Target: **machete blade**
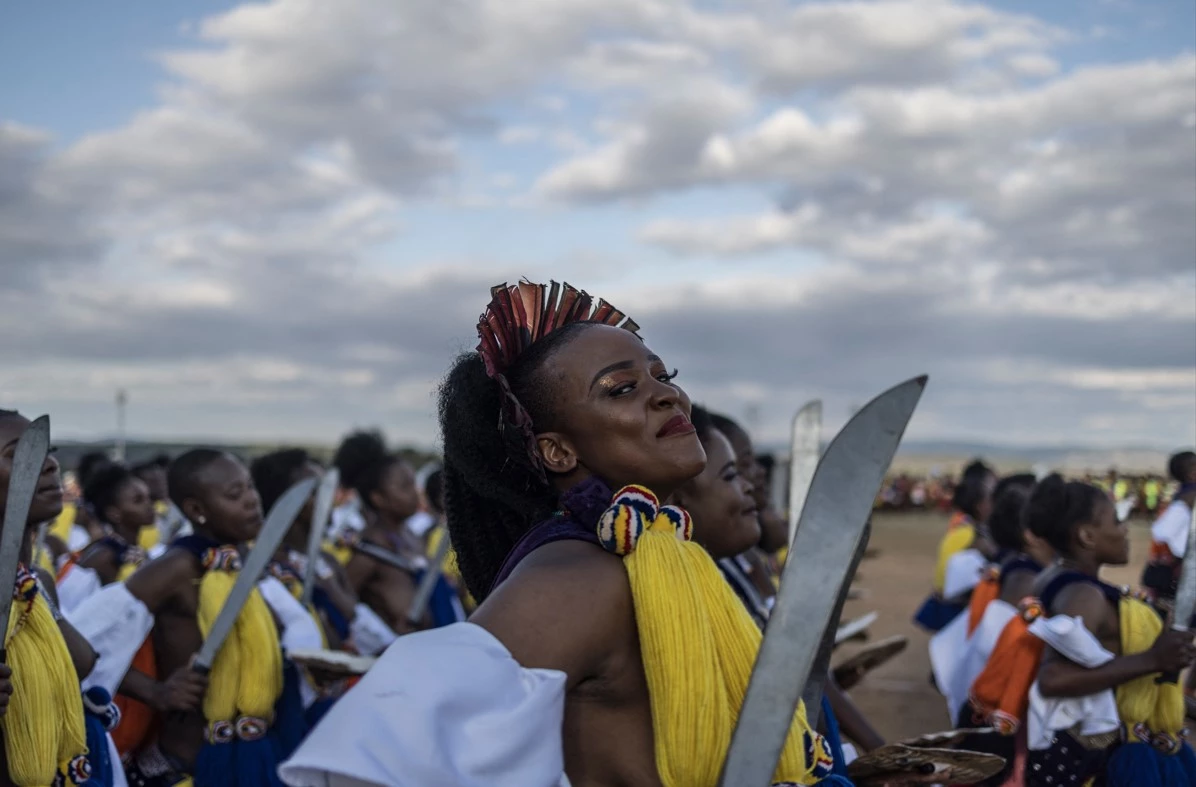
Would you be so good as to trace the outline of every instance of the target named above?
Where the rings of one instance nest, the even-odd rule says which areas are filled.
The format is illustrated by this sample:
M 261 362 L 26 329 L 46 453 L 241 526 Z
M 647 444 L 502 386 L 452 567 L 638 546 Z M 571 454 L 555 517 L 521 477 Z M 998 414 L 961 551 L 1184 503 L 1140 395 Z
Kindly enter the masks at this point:
M 49 415 L 43 415 L 30 423 L 19 439 L 13 456 L 7 493 L 3 529 L 0 533 L 0 663 L 6 661 L 6 640 L 12 604 L 12 594 L 18 568 L 21 546 L 33 500 L 49 449 L 50 425 Z
M 770 617 L 720 779 L 720 787 L 766 787 L 772 777 L 802 693 L 811 674 L 824 636 L 841 602 L 842 587 L 849 581 L 846 572 L 861 549 L 874 500 L 928 379 L 921 376 L 890 389 L 857 412 L 831 443 L 817 467 L 783 573 L 776 605 Z
M 821 446 L 822 420 L 822 400 L 813 400 L 802 407 L 795 416 L 792 425 L 788 508 L 789 546 L 792 547 L 800 518 L 819 459 Z
M 334 467 L 326 471 L 317 488 L 306 554 L 307 561 L 304 568 L 302 602 L 305 607 L 310 604 L 314 590 L 317 563 L 319 559 L 324 536 L 331 516 L 339 483 L 340 474 L 338 469 Z

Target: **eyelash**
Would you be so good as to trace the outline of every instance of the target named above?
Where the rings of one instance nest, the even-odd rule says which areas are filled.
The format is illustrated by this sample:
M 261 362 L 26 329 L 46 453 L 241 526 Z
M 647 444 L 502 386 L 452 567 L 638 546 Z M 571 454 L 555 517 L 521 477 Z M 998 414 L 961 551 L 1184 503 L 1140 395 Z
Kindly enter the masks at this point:
M 617 397 L 634 390 L 634 383 L 627 383 L 617 387 L 609 392 L 612 397 Z M 671 385 L 673 380 L 679 375 L 677 369 L 673 369 L 671 372 L 667 372 L 657 377 L 660 381 Z

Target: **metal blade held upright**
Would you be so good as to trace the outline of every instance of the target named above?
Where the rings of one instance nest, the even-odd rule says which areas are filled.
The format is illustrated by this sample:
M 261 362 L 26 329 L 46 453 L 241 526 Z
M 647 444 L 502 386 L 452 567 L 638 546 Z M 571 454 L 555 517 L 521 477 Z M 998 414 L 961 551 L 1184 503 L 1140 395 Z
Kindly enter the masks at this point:
M 857 546 L 845 575 L 848 580 L 843 582 L 831 617 L 821 639 L 802 698 L 805 704 L 808 723 L 813 727 L 817 727 L 821 712 L 821 700 L 832 653 L 838 639 L 838 628 L 843 606 L 850 586 L 850 579 L 854 574 L 865 552 L 871 531 L 870 524 L 866 524 L 864 533 Z
M 1188 534 L 1187 543 L 1181 567 L 1181 576 L 1178 586 L 1173 611 L 1172 629 L 1188 632 L 1192 617 L 1196 609 L 1196 508 L 1194 506 Z M 1156 678 L 1156 683 L 1178 683 L 1178 673 L 1167 673 Z
M 435 552 L 431 558 L 410 605 L 408 610 L 407 617 L 410 623 L 418 625 L 427 609 L 438 580 L 442 574 L 444 563 L 451 545 L 447 531 L 444 532 Z
M 269 513 L 225 603 L 203 643 L 192 665 L 193 670 L 205 673 L 210 670 L 215 658 L 231 630 L 251 593 L 316 484 L 316 479 L 307 479 L 296 484 L 280 497 Z
M 50 432 L 49 416 L 43 415 L 32 422 L 18 440 L 12 462 L 4 514 L 3 529 L 0 533 L 0 663 L 5 663 L 7 657 L 5 644 L 12 603 L 12 591 L 16 576 L 21 545 L 33 500 L 49 448 Z
M 824 634 L 832 620 L 852 560 L 860 546 L 877 492 L 928 380 L 923 376 L 906 382 L 882 394 L 856 413 L 831 443 L 816 470 L 783 574 L 776 605 L 770 617 L 720 779 L 720 787 L 765 787 L 770 783 L 801 695 L 806 686 Z
M 822 400 L 813 400 L 804 405 L 795 415 L 792 426 L 788 509 L 789 545 L 793 544 L 801 514 L 819 461 L 822 427 Z
M 305 607 L 310 604 L 314 590 L 317 562 L 319 558 L 324 536 L 334 505 L 336 492 L 339 486 L 339 470 L 334 467 L 326 471 L 317 489 L 306 554 L 307 561 L 304 568 L 302 602 Z

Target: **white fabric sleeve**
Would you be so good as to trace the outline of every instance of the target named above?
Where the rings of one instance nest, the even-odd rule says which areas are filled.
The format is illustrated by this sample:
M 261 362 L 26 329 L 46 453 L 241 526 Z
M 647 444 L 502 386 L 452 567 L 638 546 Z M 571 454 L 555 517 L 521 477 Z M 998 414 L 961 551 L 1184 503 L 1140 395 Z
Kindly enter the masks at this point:
M 1165 544 L 1176 558 L 1183 558 L 1186 550 L 1188 532 L 1191 519 L 1191 511 L 1182 500 L 1176 500 L 1168 506 L 1151 527 L 1152 539 L 1159 543 Z
M 81 566 L 76 564 L 71 566 L 64 577 L 56 583 L 59 607 L 65 616 L 87 598 L 101 589 L 102 583 L 98 575 L 93 569 Z
M 130 593 L 123 583 L 112 583 L 92 594 L 71 610 L 63 612 L 64 617 L 86 639 L 98 656 L 94 669 L 80 684 L 84 691 L 94 686 L 102 686 L 114 697 L 134 658 L 152 629 L 154 620 L 147 607 Z
M 319 625 L 306 608 L 290 593 L 282 582 L 273 576 L 267 576 L 258 583 L 258 589 L 267 604 L 277 617 L 282 626 L 280 637 L 280 644 L 284 652 L 295 650 L 324 650 L 325 644 Z M 309 708 L 320 696 L 314 687 L 305 679 L 299 682 L 299 694 L 304 708 Z
M 371 608 L 361 602 L 355 606 L 355 618 L 350 624 L 350 636 L 356 650 L 363 655 L 371 656 L 379 654 L 393 643 L 399 637 Z
M 966 699 L 966 691 L 970 686 L 961 690 L 962 679 L 958 673 L 968 646 L 968 613 L 965 609 L 953 619 L 950 623 L 931 638 L 929 644 L 929 652 L 932 671 L 936 685 L 946 701 L 951 718 L 956 718 L 958 710 Z
M 273 576 L 267 576 L 258 583 L 258 588 L 263 598 L 279 620 L 283 628 L 280 638 L 280 643 L 284 651 L 295 649 L 324 649 L 324 643 L 322 634 L 315 620 L 306 608 L 288 591 L 283 583 Z
M 988 561 L 980 552 L 974 549 L 965 549 L 951 556 L 946 563 L 944 583 L 942 594 L 944 599 L 952 599 L 975 588 L 981 580 Z
M 423 787 L 448 784 L 457 787 L 558 787 L 564 783 L 561 728 L 567 679 L 563 671 L 522 668 L 497 638 L 473 623 L 461 623 L 401 637 L 388 649 L 362 680 L 336 703 L 290 759 L 279 767 L 280 778 L 291 787 L 321 787 L 358 782 L 391 787 Z
M 1051 617 L 1041 617 L 1034 621 L 1028 628 L 1029 633 L 1043 640 L 1046 644 L 1069 660 L 1085 668 L 1095 668 L 1107 663 L 1115 658 L 1114 654 L 1104 648 L 1094 634 L 1085 627 L 1082 617 L 1075 617 L 1064 615 L 1056 615 Z
M 1055 698 L 1042 697 L 1037 681 L 1031 687 L 1027 727 L 1028 745 L 1031 750 L 1049 749 L 1057 731 L 1070 729 L 1079 723 L 1083 735 L 1094 735 L 1110 732 L 1120 727 L 1120 719 L 1112 689 L 1081 697 Z M 1049 618 L 1039 618 L 1031 624 L 1028 630 L 1066 658 L 1081 666 L 1088 668 L 1099 667 L 1115 658 L 1084 625 L 1082 617 L 1057 615 Z

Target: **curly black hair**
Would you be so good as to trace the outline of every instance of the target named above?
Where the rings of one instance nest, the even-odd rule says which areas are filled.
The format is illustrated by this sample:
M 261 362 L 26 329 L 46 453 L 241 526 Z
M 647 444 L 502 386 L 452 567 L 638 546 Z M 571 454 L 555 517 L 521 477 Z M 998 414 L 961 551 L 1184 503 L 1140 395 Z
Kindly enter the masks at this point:
M 1193 468 L 1196 464 L 1196 452 L 1188 451 L 1182 451 L 1171 456 L 1168 463 L 1168 471 L 1170 476 L 1176 481 L 1182 484 L 1187 483 Z
M 1001 548 L 1021 552 L 1025 547 L 1023 513 L 1027 502 L 1036 482 L 1035 475 L 1028 473 L 1006 476 L 998 484 L 993 495 L 993 508 L 988 523 L 989 531 L 995 543 Z
M 111 506 L 115 505 L 119 496 L 126 485 L 138 478 L 134 472 L 121 463 L 108 463 L 93 470 L 88 477 L 87 482 L 82 491 L 84 501 L 98 517 L 105 520 L 105 511 Z
M 1038 483 L 1031 494 L 1024 512 L 1025 527 L 1048 542 L 1060 555 L 1069 556 L 1073 555 L 1073 537 L 1076 526 L 1093 521 L 1098 505 L 1107 498 L 1104 492 L 1093 485 L 1077 481 L 1065 481 L 1059 474 L 1051 474 Z
M 250 469 L 254 484 L 261 500 L 262 510 L 268 512 L 282 495 L 293 485 L 295 474 L 309 463 L 313 461 L 307 451 L 301 448 L 292 448 L 279 450 L 260 456 L 252 462 Z
M 458 356 L 439 389 L 439 419 L 444 451 L 443 478 L 445 515 L 461 573 L 469 592 L 479 601 L 486 597 L 505 559 L 522 534 L 556 510 L 559 496 L 551 484 L 544 481 L 528 449 L 526 435 L 504 419 L 500 386 L 488 376 L 481 356 L 474 351 Z M 552 356 L 595 323 L 579 322 L 563 326 L 530 346 L 505 372 L 512 391 L 540 431 L 553 429 L 556 417 L 552 402 L 557 389 L 551 376 L 542 372 Z
M 964 468 L 961 478 L 953 493 L 952 504 L 957 510 L 961 511 L 974 519 L 978 519 L 978 509 L 985 495 L 985 487 L 990 477 L 995 476 L 995 472 L 990 467 L 980 460 L 974 460 Z
M 114 463 L 107 453 L 93 450 L 82 455 L 76 465 L 76 477 L 81 488 L 86 488 L 92 475 L 107 466 Z
M 333 459 L 333 465 L 339 470 L 341 484 L 356 491 L 363 505 L 372 509 L 373 505 L 371 499 L 373 492 L 378 489 L 387 470 L 392 466 L 403 461 L 399 455 L 388 451 L 384 437 L 379 430 L 353 432 L 343 440 Z

